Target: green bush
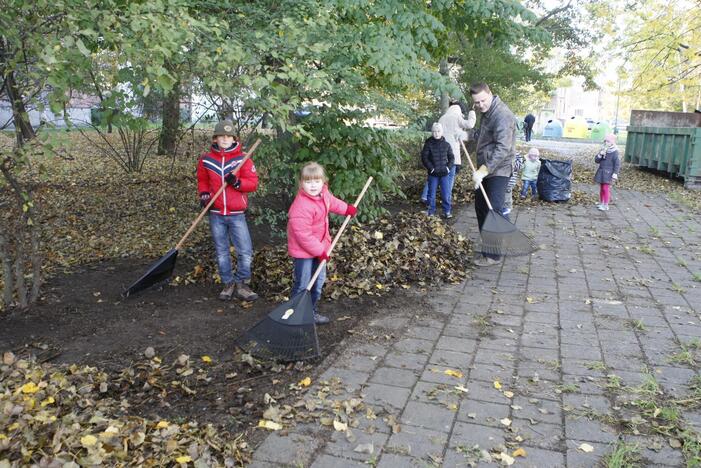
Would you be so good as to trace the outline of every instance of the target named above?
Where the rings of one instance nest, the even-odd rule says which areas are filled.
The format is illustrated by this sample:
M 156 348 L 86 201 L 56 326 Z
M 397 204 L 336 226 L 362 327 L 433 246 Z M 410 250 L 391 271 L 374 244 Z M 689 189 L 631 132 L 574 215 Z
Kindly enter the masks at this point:
M 287 134 L 272 143 L 261 160 L 269 160 L 267 174 L 270 192 L 290 195 L 296 193 L 299 170 L 306 162 L 315 161 L 324 166 L 330 181 L 330 190 L 338 197 L 350 203 L 354 201 L 369 176 L 373 176 L 374 180 L 363 200 L 360 212 L 362 219 L 373 219 L 384 213 L 383 202 L 391 195 L 402 195 L 396 180 L 408 159 L 418 157 L 416 146 L 419 139 L 417 133 L 364 127 L 357 123 L 365 120 L 361 112 L 333 110 L 327 107 L 317 108 L 301 121 L 302 130 L 294 134 Z

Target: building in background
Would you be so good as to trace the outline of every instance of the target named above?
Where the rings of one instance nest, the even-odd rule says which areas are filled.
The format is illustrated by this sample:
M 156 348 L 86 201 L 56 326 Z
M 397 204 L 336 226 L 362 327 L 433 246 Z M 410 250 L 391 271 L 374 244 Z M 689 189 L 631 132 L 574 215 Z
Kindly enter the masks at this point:
M 600 90 L 586 91 L 583 86 L 584 80 L 580 78 L 574 78 L 569 87 L 560 87 L 556 89 L 552 95 L 549 103 L 541 109 L 536 117 L 536 123 L 534 128 L 536 133 L 541 133 L 549 120 L 554 119 L 559 120 L 564 125 L 567 120 L 573 117 L 579 117 L 583 118 L 591 125 L 602 120 L 606 120 L 606 116 L 602 115 L 604 92 Z

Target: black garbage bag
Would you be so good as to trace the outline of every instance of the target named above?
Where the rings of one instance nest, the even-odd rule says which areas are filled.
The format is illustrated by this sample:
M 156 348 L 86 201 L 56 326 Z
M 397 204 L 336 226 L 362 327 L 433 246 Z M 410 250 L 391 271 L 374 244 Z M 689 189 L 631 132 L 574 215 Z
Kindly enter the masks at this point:
M 541 159 L 541 167 L 538 175 L 537 184 L 538 193 L 541 199 L 546 201 L 559 202 L 568 201 L 571 197 L 572 161 L 566 161 Z

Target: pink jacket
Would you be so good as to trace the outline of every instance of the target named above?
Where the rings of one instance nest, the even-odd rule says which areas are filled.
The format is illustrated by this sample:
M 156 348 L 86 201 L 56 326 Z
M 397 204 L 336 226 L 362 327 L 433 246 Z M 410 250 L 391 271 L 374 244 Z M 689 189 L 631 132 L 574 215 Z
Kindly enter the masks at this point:
M 312 197 L 300 189 L 289 210 L 288 215 L 287 235 L 288 239 L 288 254 L 294 258 L 315 258 L 328 251 L 332 241 L 329 231 L 329 212 L 344 216 L 348 205 L 331 194 L 325 184 L 319 197 Z

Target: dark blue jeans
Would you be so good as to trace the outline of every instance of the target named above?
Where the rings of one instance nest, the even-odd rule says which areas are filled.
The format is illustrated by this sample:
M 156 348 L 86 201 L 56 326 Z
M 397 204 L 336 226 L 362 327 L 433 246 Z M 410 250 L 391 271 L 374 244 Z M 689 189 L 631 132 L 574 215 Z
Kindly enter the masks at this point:
M 522 180 L 523 187 L 520 193 L 521 198 L 525 198 L 527 196 L 529 188 L 530 186 L 532 196 L 535 197 L 537 196 L 537 180 Z
M 502 176 L 494 176 L 483 179 L 482 184 L 495 212 L 499 215 L 502 213 L 506 190 L 510 177 Z M 478 222 L 479 229 L 481 230 L 489 210 L 488 206 L 481 191 L 478 187 L 475 193 L 475 210 Z M 484 256 L 497 260 L 499 260 L 501 256 L 483 253 Z
M 253 257 L 252 243 L 244 214 L 227 215 L 225 216 L 210 212 L 209 218 L 212 237 L 215 245 L 217 264 L 222 283 L 227 284 L 234 282 L 242 282 L 251 278 L 251 265 Z M 231 241 L 235 249 L 237 258 L 237 269 L 235 274 L 232 273 L 231 255 L 229 249 Z
M 292 298 L 307 287 L 320 262 L 317 258 L 293 258 L 293 277 Z M 326 266 L 325 264 L 311 289 L 311 296 L 314 312 L 317 313 L 317 303 L 320 298 L 326 275 Z
M 428 215 L 434 215 L 436 211 L 436 191 L 440 186 L 441 194 L 441 201 L 444 214 L 450 214 L 452 206 L 451 199 L 451 191 L 452 185 L 450 172 L 448 175 L 440 177 L 430 176 L 428 178 Z

